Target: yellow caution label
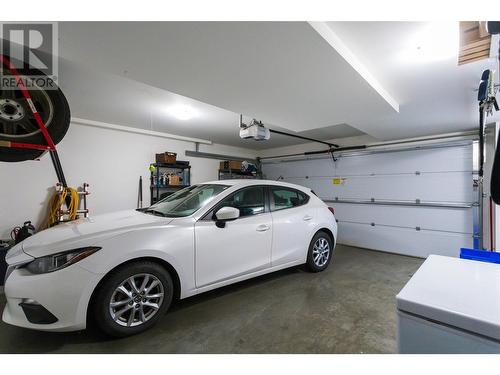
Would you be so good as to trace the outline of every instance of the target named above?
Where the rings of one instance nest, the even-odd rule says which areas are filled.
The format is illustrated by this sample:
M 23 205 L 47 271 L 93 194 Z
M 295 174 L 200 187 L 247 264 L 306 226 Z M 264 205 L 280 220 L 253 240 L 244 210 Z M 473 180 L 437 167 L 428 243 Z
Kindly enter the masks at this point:
M 333 186 L 334 185 L 339 185 L 343 184 L 344 180 L 345 179 L 339 178 L 336 178 L 332 179 Z

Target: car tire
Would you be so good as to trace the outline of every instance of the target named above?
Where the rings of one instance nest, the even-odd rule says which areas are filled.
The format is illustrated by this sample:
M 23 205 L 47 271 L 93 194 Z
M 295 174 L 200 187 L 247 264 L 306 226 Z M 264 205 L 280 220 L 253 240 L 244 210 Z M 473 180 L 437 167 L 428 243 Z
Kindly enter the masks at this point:
M 44 124 L 53 141 L 56 145 L 63 139 L 69 127 L 71 115 L 67 99 L 61 90 L 54 84 L 54 89 L 47 90 L 41 89 L 45 97 L 46 104 L 52 107 L 52 116 L 49 123 Z M 29 160 L 33 160 L 38 158 L 46 151 L 40 150 L 20 149 L 14 148 L 0 147 L 0 161 L 7 162 L 19 162 Z M 13 136 L 6 134 L 1 130 L 3 126 L 0 126 L 0 141 L 14 142 L 31 144 L 46 145 L 45 139 L 43 135 L 39 130 L 31 133 Z M 25 113 L 29 113 L 29 106 L 19 90 L 13 90 L 16 95 L 16 99 L 23 108 Z M 34 98 L 33 99 L 34 105 L 39 113 L 43 113 L 42 109 L 43 105 Z M 30 74 L 35 74 L 41 76 L 45 76 L 42 72 L 32 69 Z M 0 100 L 3 100 L 4 91 L 0 91 Z M 18 72 L 23 75 L 22 71 Z
M 139 262 L 129 263 L 113 271 L 106 278 L 97 291 L 93 300 L 93 319 L 100 330 L 109 336 L 116 337 L 124 337 L 140 333 L 150 328 L 164 315 L 171 305 L 174 293 L 174 286 L 171 275 L 165 268 L 155 262 L 147 261 L 137 261 Z M 129 297 L 117 290 L 122 286 L 126 289 L 134 289 L 129 282 L 132 277 L 139 290 L 141 286 L 141 276 L 145 280 L 145 275 L 149 275 L 150 285 L 157 281 L 161 284 L 163 295 L 163 299 L 151 300 L 157 302 L 158 309 L 153 309 L 146 306 L 146 302 L 144 299 L 144 306 L 134 297 Z M 132 320 L 132 324 L 129 323 L 130 319 L 130 315 L 134 312 L 136 318 L 139 319 L 141 309 L 135 307 L 139 305 L 143 308 L 143 318 L 145 311 L 156 311 L 146 321 L 142 322 Z M 126 312 L 119 316 L 120 311 L 126 308 L 130 308 Z M 160 287 L 155 285 L 155 292 L 154 296 L 161 294 L 156 292 Z M 123 303 L 119 307 L 112 307 L 116 303 Z M 115 303 L 118 295 L 121 300 Z M 136 295 L 141 299 L 140 292 Z M 145 292 L 148 288 L 146 284 Z M 128 301 L 124 305 L 123 301 Z M 133 303 L 130 304 L 131 298 Z
M 311 272 L 320 272 L 325 270 L 328 266 L 331 260 L 333 253 L 333 241 L 330 235 L 323 231 L 318 231 L 312 239 L 309 246 L 306 265 L 307 269 Z

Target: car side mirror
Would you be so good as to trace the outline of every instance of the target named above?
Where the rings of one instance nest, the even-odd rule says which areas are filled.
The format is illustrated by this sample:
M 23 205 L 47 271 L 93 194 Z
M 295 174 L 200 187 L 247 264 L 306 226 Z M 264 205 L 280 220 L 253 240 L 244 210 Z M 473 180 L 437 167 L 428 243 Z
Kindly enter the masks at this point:
M 215 214 L 216 224 L 218 228 L 224 228 L 227 221 L 235 220 L 235 219 L 239 218 L 240 214 L 240 212 L 237 208 L 227 206 L 220 208 Z

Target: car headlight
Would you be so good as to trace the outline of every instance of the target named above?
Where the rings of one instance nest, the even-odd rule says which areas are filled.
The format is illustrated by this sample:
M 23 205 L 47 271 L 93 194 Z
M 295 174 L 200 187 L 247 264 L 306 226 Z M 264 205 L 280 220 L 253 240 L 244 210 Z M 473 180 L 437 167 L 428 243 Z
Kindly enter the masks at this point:
M 23 268 L 34 274 L 40 274 L 47 273 L 59 270 L 78 262 L 101 249 L 100 247 L 87 247 L 67 251 L 51 255 L 38 258 L 26 264 Z
M 14 270 L 20 266 L 18 265 L 10 265 L 12 266 L 8 266 L 5 274 L 4 281 L 4 286 L 6 283 L 7 279 Z

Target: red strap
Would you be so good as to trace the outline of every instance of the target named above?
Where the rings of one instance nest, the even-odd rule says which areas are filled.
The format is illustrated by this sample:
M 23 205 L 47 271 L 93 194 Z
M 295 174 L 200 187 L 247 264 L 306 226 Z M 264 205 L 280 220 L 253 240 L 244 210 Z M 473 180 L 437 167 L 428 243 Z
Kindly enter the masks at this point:
M 34 105 L 30 95 L 23 82 L 17 70 L 13 65 L 8 58 L 0 54 L 0 60 L 14 76 L 16 80 L 16 83 L 19 89 L 28 103 L 28 105 L 33 114 L 38 126 L 40 129 L 47 143 L 48 147 L 39 145 L 41 148 L 37 149 L 50 150 L 56 150 L 55 145 L 42 120 Z M 19 143 L 21 144 L 16 144 L 21 148 L 36 148 L 31 145 L 31 147 L 25 147 L 29 144 L 23 144 Z
M 54 150 L 49 147 L 51 146 L 45 145 L 32 144 L 26 143 L 10 142 L 10 143 L 9 147 L 14 148 L 30 149 L 33 150 L 33 149 L 38 150 L 48 151 L 52 151 Z

